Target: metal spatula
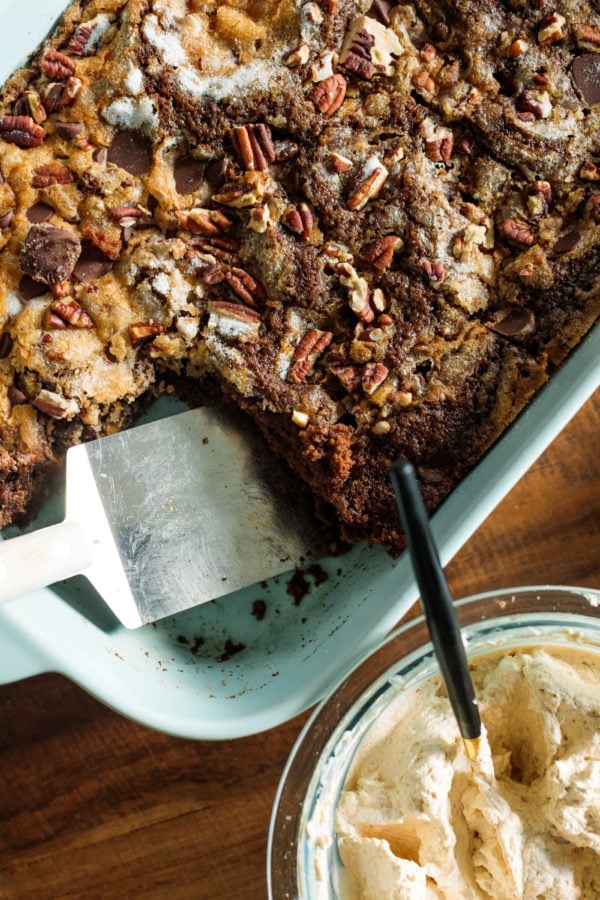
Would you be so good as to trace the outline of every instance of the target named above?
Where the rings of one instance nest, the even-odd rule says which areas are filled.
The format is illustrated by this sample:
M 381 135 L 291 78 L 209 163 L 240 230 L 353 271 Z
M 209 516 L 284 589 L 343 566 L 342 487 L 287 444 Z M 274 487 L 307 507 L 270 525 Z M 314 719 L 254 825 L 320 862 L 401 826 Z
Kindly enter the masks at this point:
M 132 628 L 197 605 L 296 567 L 317 543 L 312 518 L 251 423 L 239 420 L 227 411 L 202 407 L 72 448 L 66 455 L 66 515 L 63 523 L 0 542 L 0 602 L 79 573 L 86 576 L 125 626 Z

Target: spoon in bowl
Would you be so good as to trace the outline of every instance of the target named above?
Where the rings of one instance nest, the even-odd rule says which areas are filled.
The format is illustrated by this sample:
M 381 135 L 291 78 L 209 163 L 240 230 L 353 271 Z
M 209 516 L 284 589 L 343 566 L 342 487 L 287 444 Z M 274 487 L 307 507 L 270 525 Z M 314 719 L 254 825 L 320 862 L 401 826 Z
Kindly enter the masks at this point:
M 430 528 L 428 517 L 419 488 L 414 468 L 407 460 L 400 460 L 391 466 L 390 475 L 403 528 L 406 536 L 408 548 L 420 593 L 426 621 L 434 649 L 447 690 L 450 701 L 468 757 L 472 762 L 477 758 L 481 735 L 481 722 L 476 698 L 461 633 L 448 586 Z

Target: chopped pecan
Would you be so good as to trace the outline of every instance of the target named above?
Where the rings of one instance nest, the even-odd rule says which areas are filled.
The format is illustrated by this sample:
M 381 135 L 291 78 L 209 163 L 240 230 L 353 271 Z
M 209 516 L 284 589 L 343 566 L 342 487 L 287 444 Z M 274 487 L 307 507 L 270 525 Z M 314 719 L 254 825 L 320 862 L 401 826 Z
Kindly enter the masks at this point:
M 283 60 L 284 64 L 289 67 L 295 67 L 306 64 L 310 56 L 310 50 L 308 45 L 303 43 L 298 46 L 287 54 Z
M 118 206 L 108 208 L 108 213 L 111 218 L 118 223 L 121 227 L 126 228 L 134 226 L 144 215 L 144 211 L 138 206 Z
M 153 322 L 139 322 L 135 323 L 131 323 L 128 328 L 131 343 L 134 348 L 140 347 L 153 341 L 156 337 L 164 332 L 164 327 L 161 323 Z
M 119 258 L 122 250 L 122 245 L 120 239 L 111 237 L 104 229 L 87 222 L 82 227 L 82 234 L 88 239 L 110 260 L 115 261 Z
M 372 17 L 363 15 L 353 21 L 346 35 L 340 52 L 339 63 L 348 70 L 369 80 L 375 73 L 390 76 L 394 73 L 393 62 L 403 54 L 404 50 L 395 32 Z
M 544 119 L 548 118 L 552 111 L 552 107 L 549 94 L 545 91 L 536 91 L 524 90 L 515 101 L 515 107 L 517 111 L 518 117 L 524 121 L 530 121 Z
M 531 246 L 535 243 L 536 239 L 535 235 L 530 226 L 525 223 L 510 218 L 503 221 L 500 230 L 504 236 L 520 244 L 527 246 Z
M 82 329 L 89 329 L 94 328 L 94 322 L 87 312 L 74 300 L 67 302 L 60 300 L 56 300 L 51 307 L 52 311 L 61 319 L 65 322 L 74 327 Z
M 403 246 L 402 239 L 395 235 L 387 235 L 366 246 L 362 255 L 366 259 L 377 269 L 381 271 L 389 267 L 395 251 Z
M 517 57 L 523 54 L 528 50 L 529 46 L 529 42 L 524 38 L 518 38 L 511 43 L 508 50 L 508 56 L 512 58 Z
M 233 267 L 225 273 L 225 279 L 233 291 L 248 306 L 255 308 L 265 299 L 266 293 L 262 284 L 255 279 L 246 271 L 238 267 Z
M 299 149 L 298 145 L 294 142 L 290 140 L 280 140 L 273 143 L 275 156 L 274 161 L 276 163 L 288 161 L 295 158 L 298 155 Z
M 229 230 L 233 223 L 225 214 L 218 210 L 211 210 L 198 208 L 185 211 L 177 211 L 177 217 L 182 228 L 194 234 L 199 234 L 207 236 L 219 235 Z
M 581 23 L 573 26 L 577 43 L 579 47 L 597 52 L 600 48 L 600 28 L 595 27 L 588 24 Z
M 351 161 L 345 157 L 335 152 L 330 156 L 332 168 L 339 173 L 343 173 L 349 171 L 352 166 Z
M 289 205 L 283 214 L 281 221 L 289 230 L 296 234 L 301 235 L 305 238 L 311 237 L 314 221 L 312 213 L 307 204 L 303 202 L 299 206 Z
M 46 52 L 41 61 L 41 67 L 43 74 L 50 79 L 66 80 L 75 73 L 75 66 L 72 60 L 57 50 L 51 49 Z
M 345 389 L 351 393 L 359 389 L 361 382 L 361 373 L 358 367 L 346 365 L 335 365 L 330 368 L 331 373 L 336 376 Z
M 600 180 L 600 166 L 595 164 L 590 161 L 585 161 L 582 166 L 579 172 L 579 177 L 584 180 L 589 180 L 591 181 Z
M 371 59 L 371 49 L 375 43 L 375 38 L 365 29 L 363 29 L 356 34 L 347 51 L 343 51 L 339 61 L 347 70 L 369 80 L 375 72 L 375 67 Z
M 34 188 L 45 188 L 54 185 L 64 185 L 72 182 L 72 175 L 69 169 L 65 166 L 57 162 L 53 162 L 35 169 L 35 173 L 31 183 Z
M 423 260 L 423 267 L 430 281 L 440 283 L 444 280 L 445 272 L 443 263 L 425 259 L 427 260 Z
M 368 395 L 372 395 L 381 385 L 385 380 L 389 373 L 389 369 L 381 363 L 369 362 L 364 365 L 361 380 L 362 388 Z
M 70 105 L 74 100 L 82 86 L 81 79 L 72 76 L 65 82 L 51 82 L 40 87 L 40 94 L 45 111 L 49 114 Z
M 71 293 L 71 288 L 69 280 L 63 280 L 52 284 L 51 289 L 54 296 L 58 298 L 63 298 L 67 296 Z
M 45 130 L 39 125 L 34 120 L 31 116 L 9 116 L 0 117 L 0 139 L 6 142 L 15 144 L 23 148 L 28 148 L 40 146 L 46 136 Z
M 227 238 L 216 236 L 209 237 L 197 237 L 190 240 L 189 244 L 192 248 L 197 249 L 213 258 L 212 259 L 219 260 L 234 267 L 241 267 L 241 260 L 239 256 L 240 246 L 239 242 Z
M 248 171 L 265 171 L 275 159 L 275 152 L 270 129 L 268 125 L 262 123 L 239 126 L 235 128 L 232 135 L 233 146 L 244 167 Z
M 263 201 L 265 195 L 273 190 L 273 183 L 268 173 L 264 171 L 250 171 L 246 172 L 241 180 L 233 181 L 224 184 L 217 194 L 213 194 L 213 200 L 219 204 L 236 208 L 244 208 L 252 206 Z
M 427 64 L 431 63 L 437 56 L 437 50 L 435 46 L 427 42 L 422 48 L 419 53 L 420 58 Z
M 41 413 L 55 419 L 62 419 L 71 414 L 76 414 L 79 410 L 78 404 L 73 400 L 69 400 L 63 396 L 45 389 L 42 389 L 31 404 Z
M 44 320 L 44 328 L 54 330 L 66 330 L 68 326 L 67 322 L 51 309 L 45 311 Z
M 435 81 L 427 70 L 421 70 L 414 73 L 411 80 L 413 85 L 428 93 L 433 94 L 435 91 Z
M 540 28 L 537 35 L 538 43 L 543 47 L 562 40 L 565 36 L 564 30 L 566 23 L 565 17 L 555 11 L 545 17 L 540 24 Z
M 292 365 L 288 373 L 288 381 L 297 385 L 302 384 L 313 368 L 317 359 L 331 343 L 333 336 L 331 332 L 311 328 L 302 338 L 296 348 L 292 360 Z
M 47 114 L 42 102 L 40 95 L 37 91 L 31 89 L 24 92 L 15 105 L 14 108 L 15 115 L 21 115 L 30 116 L 39 125 L 43 123 L 47 118 Z
M 454 136 L 452 130 L 445 128 L 438 128 L 431 137 L 425 140 L 425 154 L 431 161 L 449 163 L 451 160 L 454 142 Z
M 268 227 L 272 223 L 271 214 L 268 205 L 257 205 L 251 209 L 248 223 L 248 227 L 257 233 L 265 233 Z
M 337 73 L 317 83 L 309 93 L 308 97 L 314 104 L 324 117 L 329 118 L 339 109 L 345 98 L 347 82 L 341 74 Z
M 378 195 L 389 174 L 387 169 L 375 155 L 371 155 L 365 161 L 358 175 L 351 184 L 347 203 L 348 210 L 356 211 L 362 209 L 368 201 Z
M 531 184 L 529 190 L 529 196 L 527 202 L 528 209 L 532 216 L 542 216 L 547 214 L 552 200 L 552 188 L 549 182 L 538 180 Z

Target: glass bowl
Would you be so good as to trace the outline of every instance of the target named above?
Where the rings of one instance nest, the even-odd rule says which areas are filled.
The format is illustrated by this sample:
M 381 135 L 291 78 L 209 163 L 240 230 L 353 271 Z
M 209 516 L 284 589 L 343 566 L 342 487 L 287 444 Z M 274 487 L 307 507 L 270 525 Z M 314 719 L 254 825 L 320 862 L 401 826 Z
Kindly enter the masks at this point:
M 289 898 L 329 900 L 339 897 L 343 866 L 336 847 L 334 820 L 338 799 L 354 756 L 364 736 L 381 711 L 402 692 L 412 688 L 439 672 L 424 617 L 409 622 L 391 634 L 384 644 L 355 668 L 316 709 L 302 731 L 290 755 L 277 792 L 270 825 L 267 858 L 267 878 L 270 900 Z M 541 586 L 486 593 L 464 599 L 455 604 L 469 658 L 504 646 L 508 649 L 521 645 L 581 645 L 600 653 L 600 591 L 567 587 Z

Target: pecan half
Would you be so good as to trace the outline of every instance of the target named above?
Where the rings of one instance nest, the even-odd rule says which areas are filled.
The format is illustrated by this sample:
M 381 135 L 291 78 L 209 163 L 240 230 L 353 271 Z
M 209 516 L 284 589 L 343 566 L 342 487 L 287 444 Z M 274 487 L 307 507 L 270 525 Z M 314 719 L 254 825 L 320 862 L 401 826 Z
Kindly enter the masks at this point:
M 375 39 L 366 29 L 362 29 L 355 36 L 347 51 L 341 55 L 340 61 L 347 70 L 364 78 L 369 79 L 374 75 L 375 69 L 371 57 L 371 49 L 375 43 Z
M 135 348 L 145 345 L 153 341 L 156 337 L 164 332 L 164 327 L 161 323 L 153 322 L 139 322 L 128 325 L 128 330 L 132 346 Z
M 362 255 L 366 259 L 377 269 L 381 271 L 389 267 L 392 261 L 394 253 L 397 249 L 401 248 L 403 244 L 402 239 L 395 235 L 387 235 L 366 246 Z
M 201 237 L 192 238 L 189 243 L 190 247 L 197 249 L 211 258 L 211 262 L 218 260 L 234 267 L 241 267 L 241 260 L 239 255 L 240 247 L 240 243 L 234 240 L 222 237 L 214 236 L 199 238 Z
M 362 375 L 361 380 L 362 387 L 366 394 L 371 395 L 377 390 L 386 379 L 389 373 L 389 368 L 380 363 L 370 362 L 365 364 Z
M 130 206 L 118 206 L 108 208 L 108 213 L 110 217 L 122 227 L 125 228 L 131 227 L 137 224 L 138 220 L 144 216 L 144 212 L 140 207 Z
M 588 24 L 575 24 L 573 27 L 578 46 L 584 49 L 599 51 L 600 47 L 600 28 L 595 27 Z
M 54 185 L 64 185 L 72 182 L 72 175 L 69 169 L 65 166 L 57 162 L 53 162 L 35 169 L 35 173 L 31 183 L 34 188 L 45 188 Z
M 306 203 L 301 203 L 298 207 L 294 205 L 289 205 L 283 214 L 281 221 L 289 230 L 296 234 L 301 235 L 307 239 L 312 232 L 314 221 L 312 213 Z
M 265 299 L 266 295 L 264 287 L 246 271 L 238 267 L 234 267 L 225 273 L 225 279 L 233 291 L 248 306 L 255 308 Z
M 311 328 L 302 338 L 296 348 L 292 360 L 292 365 L 287 376 L 289 382 L 298 385 L 302 383 L 313 369 L 317 359 L 331 343 L 333 336 L 331 332 Z
M 98 16 L 79 25 L 74 32 L 67 46 L 67 51 L 74 56 L 84 57 L 93 55 L 97 49 L 97 45 L 103 30 L 97 27 L 102 23 Z
M 262 123 L 237 126 L 233 131 L 232 138 L 234 149 L 244 167 L 248 171 L 265 171 L 275 159 L 275 151 L 269 126 Z
M 502 224 L 500 230 L 504 236 L 520 244 L 527 246 L 532 246 L 536 241 L 535 235 L 530 226 L 523 222 L 520 222 L 514 219 L 505 219 Z
M 378 195 L 389 174 L 387 169 L 375 155 L 371 155 L 365 161 L 357 177 L 352 182 L 347 202 L 348 209 L 355 211 L 362 209 L 368 201 Z
M 308 97 L 322 114 L 327 118 L 331 117 L 341 106 L 345 98 L 347 83 L 345 78 L 341 74 L 337 73 L 321 81 L 316 84 L 309 93 Z
M 40 146 L 46 136 L 45 130 L 39 125 L 34 120 L 31 116 L 12 115 L 0 117 L 0 139 L 6 142 L 15 144 L 23 148 L 28 148 Z
M 94 322 L 87 312 L 74 300 L 67 302 L 60 300 L 56 300 L 51 307 L 53 313 L 66 323 L 74 327 L 82 329 L 90 329 L 95 327 Z
M 41 61 L 41 69 L 44 75 L 50 79 L 66 80 L 75 73 L 75 66 L 72 60 L 57 50 L 49 49 L 45 54 Z
M 211 302 L 210 309 L 217 312 L 250 324 L 255 324 L 261 321 L 260 313 L 249 307 L 239 303 L 219 300 Z

